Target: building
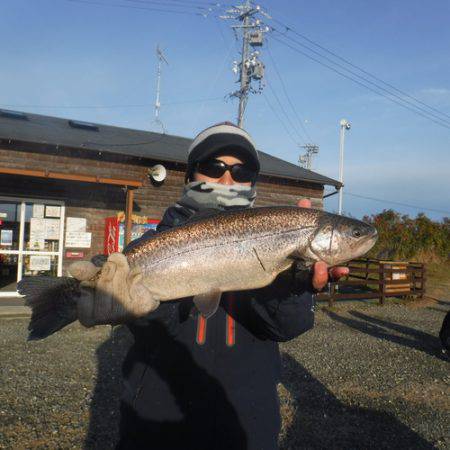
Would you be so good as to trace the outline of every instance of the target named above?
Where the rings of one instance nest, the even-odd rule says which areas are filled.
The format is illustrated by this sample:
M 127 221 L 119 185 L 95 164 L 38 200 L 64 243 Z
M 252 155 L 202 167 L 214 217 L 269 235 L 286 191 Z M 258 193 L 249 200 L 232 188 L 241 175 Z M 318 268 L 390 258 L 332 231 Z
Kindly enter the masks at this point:
M 9 296 L 15 293 L 16 283 L 24 275 L 44 274 L 61 276 L 69 264 L 77 259 L 89 259 L 94 255 L 120 249 L 123 243 L 143 232 L 145 228 L 155 226 L 165 209 L 179 198 L 184 181 L 187 152 L 191 139 L 175 136 L 0 109 L 0 296 Z M 309 197 L 315 207 L 322 207 L 324 186 L 329 185 L 339 188 L 339 182 L 264 153 L 260 152 L 262 170 L 258 182 L 258 195 L 256 206 L 288 204 L 294 205 L 302 197 Z M 156 183 L 149 177 L 149 169 L 161 163 L 168 172 L 163 183 Z

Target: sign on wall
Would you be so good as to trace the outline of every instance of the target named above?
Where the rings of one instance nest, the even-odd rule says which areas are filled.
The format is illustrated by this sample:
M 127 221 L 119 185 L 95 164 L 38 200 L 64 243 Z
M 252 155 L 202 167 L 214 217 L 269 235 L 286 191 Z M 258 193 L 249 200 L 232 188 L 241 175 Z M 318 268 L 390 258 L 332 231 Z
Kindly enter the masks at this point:
M 90 232 L 66 231 L 65 247 L 70 248 L 91 248 L 91 241 L 92 233 Z
M 86 218 L 71 217 L 67 217 L 66 226 L 65 247 L 72 248 L 90 248 L 91 244 L 92 232 L 86 232 Z
M 86 218 L 68 217 L 67 216 L 66 229 L 69 232 L 86 232 Z

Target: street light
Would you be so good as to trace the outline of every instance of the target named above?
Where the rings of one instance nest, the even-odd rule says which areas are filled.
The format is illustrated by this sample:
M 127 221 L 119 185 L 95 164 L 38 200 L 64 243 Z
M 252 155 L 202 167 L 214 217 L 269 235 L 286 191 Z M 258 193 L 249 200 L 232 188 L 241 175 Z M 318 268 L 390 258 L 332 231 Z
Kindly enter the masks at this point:
M 343 172 L 344 166 L 343 168 L 344 162 L 344 146 L 345 130 L 350 130 L 351 126 L 349 122 L 345 119 L 341 119 L 340 124 L 340 145 L 339 168 L 339 180 L 341 184 L 339 191 L 338 214 L 341 215 L 342 213 L 343 189 Z

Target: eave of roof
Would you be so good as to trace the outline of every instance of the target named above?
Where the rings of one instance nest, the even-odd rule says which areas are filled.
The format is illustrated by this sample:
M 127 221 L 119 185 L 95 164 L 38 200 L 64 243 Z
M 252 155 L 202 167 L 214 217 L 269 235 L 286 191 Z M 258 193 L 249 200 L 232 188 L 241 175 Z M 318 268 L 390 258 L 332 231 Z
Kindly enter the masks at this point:
M 141 158 L 165 161 L 186 164 L 187 150 L 192 140 L 190 138 L 99 124 L 93 124 L 99 131 L 70 127 L 68 119 L 54 117 L 28 113 L 24 113 L 27 119 L 5 117 L 0 114 L 0 139 L 33 143 L 80 149 L 92 152 L 104 152 Z M 333 186 L 339 188 L 340 184 L 338 181 L 305 169 L 259 150 L 261 165 L 261 174 L 272 177 L 295 180 L 301 180 L 316 184 Z

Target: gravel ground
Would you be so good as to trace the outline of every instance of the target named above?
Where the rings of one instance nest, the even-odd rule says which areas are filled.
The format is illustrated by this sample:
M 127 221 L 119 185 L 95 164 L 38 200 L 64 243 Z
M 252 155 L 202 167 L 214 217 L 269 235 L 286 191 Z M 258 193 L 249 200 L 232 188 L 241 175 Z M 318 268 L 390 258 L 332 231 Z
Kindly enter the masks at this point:
M 315 330 L 281 346 L 283 358 L 283 381 L 279 388 L 283 422 L 280 440 L 282 450 L 303 448 L 360 449 L 402 448 L 407 449 L 450 448 L 448 429 L 450 418 L 449 362 L 441 354 L 437 334 L 450 302 L 428 302 L 414 307 L 402 305 L 376 306 L 353 305 L 317 312 Z M 120 363 L 131 339 L 124 328 L 116 328 L 112 336 L 110 327 L 99 327 L 87 330 L 75 324 L 44 341 L 26 343 L 26 319 L 5 319 L 0 322 L 1 361 L 0 422 L 0 448 L 111 448 L 117 436 L 118 400 L 120 389 Z

